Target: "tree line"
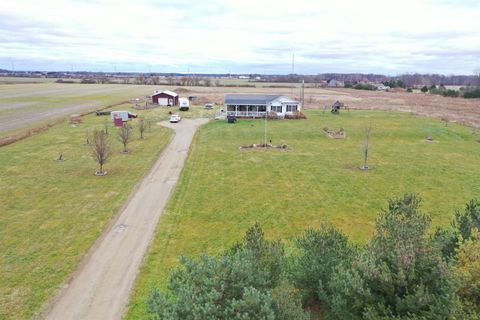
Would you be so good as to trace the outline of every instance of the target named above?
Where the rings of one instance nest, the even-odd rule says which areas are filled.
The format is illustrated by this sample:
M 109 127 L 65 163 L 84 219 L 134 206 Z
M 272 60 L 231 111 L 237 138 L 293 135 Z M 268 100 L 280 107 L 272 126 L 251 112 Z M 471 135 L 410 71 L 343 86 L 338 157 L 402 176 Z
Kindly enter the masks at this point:
M 317 229 L 308 229 L 294 239 L 293 248 L 286 249 L 284 242 L 267 240 L 261 227 L 257 224 L 248 229 L 243 239 L 218 256 L 204 254 L 196 258 L 181 257 L 179 266 L 171 272 L 167 290 L 153 289 L 148 300 L 148 310 L 150 319 L 310 319 L 311 310 L 320 310 L 325 319 L 398 319 L 456 319 L 480 319 L 480 201 L 471 200 L 464 210 L 456 212 L 450 227 L 437 229 L 430 233 L 431 217 L 420 210 L 421 198 L 415 194 L 406 194 L 401 197 L 390 200 L 387 207 L 378 214 L 374 233 L 370 241 L 364 245 L 355 244 L 340 230 L 330 225 L 324 225 Z

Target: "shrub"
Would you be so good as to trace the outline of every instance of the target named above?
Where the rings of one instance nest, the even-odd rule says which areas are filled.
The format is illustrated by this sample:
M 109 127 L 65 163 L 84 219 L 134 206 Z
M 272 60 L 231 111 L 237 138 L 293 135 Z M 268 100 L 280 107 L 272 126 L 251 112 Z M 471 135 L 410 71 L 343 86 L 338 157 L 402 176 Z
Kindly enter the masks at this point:
M 426 93 L 428 92 L 428 87 L 427 86 L 423 86 L 421 89 L 421 92 Z
M 327 298 L 327 305 L 329 313 L 333 318 L 348 319 L 410 319 L 414 316 L 423 319 L 448 319 L 452 317 L 456 301 L 454 280 L 448 265 L 442 260 L 440 254 L 431 243 L 427 235 L 430 224 L 430 218 L 419 211 L 420 200 L 416 195 L 408 194 L 402 198 L 391 200 L 387 210 L 383 211 L 377 220 L 376 231 L 365 252 L 361 253 L 354 261 L 351 267 L 347 264 L 341 264 L 329 283 L 329 290 L 330 294 Z
M 479 229 L 474 229 L 471 234 L 471 238 L 463 242 L 460 246 L 457 253 L 458 263 L 455 272 L 460 283 L 458 293 L 461 305 L 461 312 L 466 319 L 480 319 L 480 234 Z
M 463 97 L 467 99 L 480 98 L 480 87 L 477 87 L 472 89 L 470 88 L 465 90 Z
M 449 89 L 448 90 L 442 91 L 442 95 L 445 97 L 458 97 L 460 93 L 458 93 L 460 92 L 455 90 Z
M 292 319 L 308 319 L 308 314 L 304 312 L 294 290 L 282 280 L 284 261 L 285 256 L 283 246 L 280 242 L 269 242 L 265 240 L 263 232 L 259 226 L 255 226 L 249 229 L 243 241 L 236 244 L 229 250 L 219 257 L 201 256 L 199 260 L 181 258 L 181 266 L 174 270 L 170 277 L 168 291 L 163 293 L 156 289 L 153 290 L 148 301 L 148 309 L 152 319 Z
M 437 245 L 440 249 L 444 258 L 449 259 L 455 258 L 456 253 L 458 246 L 461 241 L 470 239 L 473 229 L 480 229 L 480 202 L 474 198 L 468 203 L 463 211 L 456 211 L 452 223 L 451 228 L 437 228 L 433 238 Z
M 352 87 L 355 89 L 360 90 L 369 90 L 373 91 L 377 90 L 377 87 L 373 85 L 369 84 L 365 84 L 359 83 Z
M 306 119 L 306 115 L 300 111 L 297 110 L 291 114 L 285 114 L 285 119 Z
M 350 260 L 354 251 L 353 247 L 348 242 L 348 238 L 337 229 L 331 226 L 322 226 L 319 230 L 307 229 L 302 236 L 295 239 L 295 244 L 299 251 L 298 256 L 294 257 L 291 267 L 291 272 L 292 278 L 297 288 L 301 289 L 305 302 L 310 303 L 320 300 L 320 296 L 323 296 L 329 292 L 323 292 L 319 295 L 319 286 L 327 290 L 327 285 L 334 272 L 339 265 Z

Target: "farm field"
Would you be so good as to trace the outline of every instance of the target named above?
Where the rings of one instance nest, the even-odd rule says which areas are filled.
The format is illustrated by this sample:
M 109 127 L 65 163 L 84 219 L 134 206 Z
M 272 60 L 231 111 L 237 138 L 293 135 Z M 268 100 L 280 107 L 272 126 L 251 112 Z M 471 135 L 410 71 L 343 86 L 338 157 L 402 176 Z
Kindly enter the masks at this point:
M 17 84 L 38 83 L 52 83 L 58 80 L 58 78 L 43 78 L 37 77 L 39 78 L 33 77 L 0 77 L 0 84 Z
M 156 86 L 113 84 L 66 84 L 54 83 L 12 84 L 0 85 L 0 138 L 50 123 L 76 113 L 82 113 L 125 101 L 134 98 L 144 98 L 157 89 L 177 91 L 181 96 L 197 96 L 196 104 L 201 105 L 210 101 L 222 106 L 225 93 L 256 93 L 283 94 L 299 99 L 300 93 L 300 88 L 268 88 L 264 86 L 273 85 L 299 85 L 285 83 L 251 83 L 241 79 L 221 79 L 222 85 L 236 85 L 249 84 L 257 87 L 184 87 L 160 85 Z M 447 98 L 435 95 L 400 92 L 381 92 L 347 89 L 306 88 L 305 90 L 305 107 L 314 109 L 329 106 L 337 100 L 343 101 L 353 109 L 367 109 L 390 110 L 414 113 L 440 119 L 444 118 L 454 122 L 480 126 L 480 99 L 469 99 Z
M 13 131 L 61 117 L 65 117 L 73 114 L 86 112 L 110 105 L 120 103 L 133 98 L 142 97 L 152 93 L 153 87 L 146 86 L 110 85 L 104 85 L 41 83 L 34 84 L 24 84 L 0 85 L 0 136 L 4 136 Z
M 305 103 L 304 107 L 308 109 L 319 109 L 323 110 L 325 106 L 329 107 L 337 100 L 342 101 L 352 109 L 369 110 L 379 110 L 398 111 L 422 115 L 439 119 L 446 119 L 453 122 L 480 127 L 480 99 L 449 98 L 431 94 L 400 92 L 388 92 L 333 88 L 311 88 L 305 87 Z M 198 96 L 197 103 L 215 102 L 217 104 L 223 104 L 225 93 L 254 93 L 287 95 L 300 100 L 300 88 L 273 88 L 261 87 L 259 83 L 253 83 L 258 86 L 254 88 L 234 87 L 182 87 L 184 94 Z M 278 85 L 293 85 L 293 84 L 279 84 Z M 171 88 L 175 91 L 178 87 Z
M 470 128 L 454 124 L 445 127 L 441 121 L 404 113 L 373 111 L 350 111 L 337 116 L 321 110 L 307 110 L 308 120 L 269 121 L 267 137 L 275 144 L 288 144 L 293 150 L 239 150 L 239 146 L 262 142 L 264 134 L 264 122 L 260 120 L 241 120 L 233 125 L 223 122 L 212 122 L 201 128 L 197 135 L 182 176 L 158 227 L 156 236 L 131 298 L 127 319 L 146 319 L 146 301 L 153 287 L 165 288 L 169 272 L 177 263 L 180 255 L 194 256 L 204 252 L 216 254 L 242 238 L 247 228 L 259 221 L 269 239 L 284 237 L 290 241 L 308 227 L 317 227 L 323 223 L 333 223 L 358 243 L 365 243 L 372 234 L 375 218 L 390 198 L 408 192 L 417 192 L 425 199 L 422 208 L 432 216 L 434 225 L 448 225 L 456 209 L 462 208 L 467 201 L 480 195 L 480 187 L 476 173 L 480 164 L 480 144 Z M 363 159 L 362 152 L 366 127 L 372 124 L 370 165 L 374 168 L 369 171 L 358 171 Z M 331 140 L 323 131 L 324 126 L 337 130 L 343 127 L 347 132 L 346 139 Z M 432 135 L 433 142 L 425 140 Z
M 104 121 L 110 117 L 85 116 L 82 123 L 74 127 L 65 122 L 52 127 L 48 131 L 0 148 L 0 319 L 25 319 L 33 317 L 74 270 L 88 250 L 124 203 L 132 190 L 150 168 L 165 145 L 169 142 L 171 134 L 169 129 L 155 125 L 156 118 L 166 118 L 167 114 L 163 115 L 157 110 L 154 117 L 152 110 L 138 112 L 153 124 L 146 131 L 144 140 L 138 139 L 138 120 L 133 121 L 134 137 L 129 148 L 132 152 L 128 156 L 120 153 L 121 147 L 114 127 L 109 120 L 110 137 L 114 150 L 112 158 L 105 166 L 109 174 L 105 177 L 95 177 L 96 163 L 92 160 L 90 146 L 84 145 L 88 131 L 91 140 L 93 129 L 104 129 Z M 63 153 L 64 161 L 55 161 Z M 120 108 L 129 108 L 125 105 Z

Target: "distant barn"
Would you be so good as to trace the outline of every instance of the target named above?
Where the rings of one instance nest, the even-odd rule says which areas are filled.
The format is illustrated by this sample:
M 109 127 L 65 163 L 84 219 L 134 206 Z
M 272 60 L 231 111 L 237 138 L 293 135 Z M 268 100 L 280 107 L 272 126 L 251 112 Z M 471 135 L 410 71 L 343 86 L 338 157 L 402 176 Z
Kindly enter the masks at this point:
M 179 101 L 179 97 L 177 93 L 168 90 L 162 91 L 156 90 L 152 96 L 152 102 L 153 104 L 157 104 L 161 106 L 178 106 Z

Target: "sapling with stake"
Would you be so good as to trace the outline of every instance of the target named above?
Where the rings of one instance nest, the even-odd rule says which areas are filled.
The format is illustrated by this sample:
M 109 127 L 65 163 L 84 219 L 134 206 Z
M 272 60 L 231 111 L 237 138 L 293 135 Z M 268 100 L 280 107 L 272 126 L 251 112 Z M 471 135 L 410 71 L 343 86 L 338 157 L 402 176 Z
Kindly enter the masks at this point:
M 144 139 L 144 132 L 146 129 L 146 124 L 144 119 L 140 119 L 139 125 L 140 139 Z
M 371 125 L 365 129 L 365 135 L 364 154 L 364 165 L 359 169 L 363 170 L 368 170 L 369 168 L 368 164 L 368 160 L 370 144 L 371 129 Z
M 127 146 L 131 139 L 132 135 L 132 131 L 131 127 L 127 124 L 123 124 L 118 130 L 118 135 L 119 139 L 123 145 L 124 147 L 123 153 L 126 154 L 129 152 L 127 148 Z

